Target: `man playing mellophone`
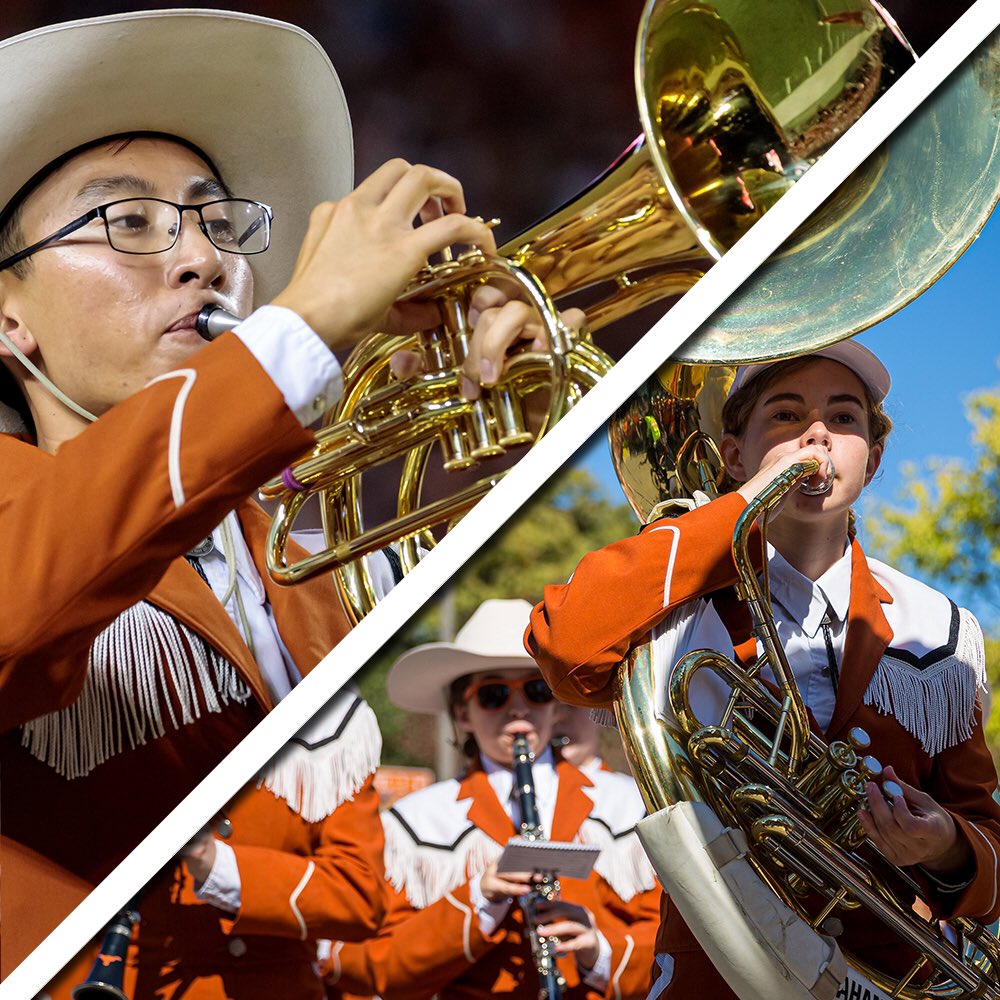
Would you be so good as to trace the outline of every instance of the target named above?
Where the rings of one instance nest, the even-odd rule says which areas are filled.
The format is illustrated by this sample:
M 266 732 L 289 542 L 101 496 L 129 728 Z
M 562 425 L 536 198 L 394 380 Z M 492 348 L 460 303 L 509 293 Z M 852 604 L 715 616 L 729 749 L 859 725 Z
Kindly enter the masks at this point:
M 411 331 L 436 320 L 436 309 L 395 304 L 400 292 L 431 256 L 457 242 L 494 250 L 490 228 L 466 215 L 461 185 L 442 171 L 397 160 L 386 163 L 353 191 L 350 123 L 337 77 L 318 44 L 298 28 L 250 15 L 210 11 L 156 11 L 53 25 L 0 43 L 7 98 L 0 166 L 0 451 L 5 472 L 0 492 L 0 525 L 8 555 L 0 630 L 0 706 L 5 911 L 24 915 L 5 926 L 4 969 L 9 969 L 188 792 L 345 633 L 348 625 L 328 579 L 282 591 L 263 572 L 266 518 L 248 495 L 312 445 L 310 425 L 338 398 L 342 377 L 335 355 L 376 330 Z M 477 381 L 482 359 L 501 371 L 506 344 L 533 332 L 499 304 L 484 311 L 469 376 Z M 195 329 L 198 311 L 210 304 L 247 318 L 233 331 L 208 344 Z M 66 835 L 86 820 L 86 836 Z

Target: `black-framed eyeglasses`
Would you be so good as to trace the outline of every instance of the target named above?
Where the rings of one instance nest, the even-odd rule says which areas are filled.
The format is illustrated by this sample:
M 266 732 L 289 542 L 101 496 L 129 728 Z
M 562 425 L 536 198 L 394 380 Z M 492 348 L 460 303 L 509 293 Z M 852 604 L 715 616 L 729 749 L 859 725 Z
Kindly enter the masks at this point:
M 554 695 L 551 689 L 544 679 L 537 677 L 527 679 L 506 681 L 485 679 L 469 686 L 464 694 L 464 699 L 467 703 L 475 696 L 481 708 L 487 711 L 496 711 L 502 709 L 510 700 L 515 690 L 520 690 L 528 702 L 537 705 L 544 705 L 553 701 Z
M 27 258 L 44 247 L 63 239 L 98 219 L 102 220 L 107 241 L 115 251 L 130 254 L 155 254 L 171 249 L 179 237 L 183 213 L 190 211 L 197 213 L 199 228 L 215 247 L 226 252 L 246 255 L 264 252 L 268 248 L 273 214 L 270 207 L 260 202 L 245 199 L 227 198 L 196 204 L 179 204 L 157 198 L 145 197 L 118 200 L 95 208 L 67 224 L 51 235 L 0 261 L 0 272 Z

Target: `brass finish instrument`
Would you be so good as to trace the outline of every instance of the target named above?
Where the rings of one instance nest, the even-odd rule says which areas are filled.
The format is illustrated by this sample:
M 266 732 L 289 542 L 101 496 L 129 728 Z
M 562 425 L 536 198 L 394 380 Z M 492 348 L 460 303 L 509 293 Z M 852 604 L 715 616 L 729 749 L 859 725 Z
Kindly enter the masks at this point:
M 404 570 L 409 571 L 433 539 L 430 529 L 464 514 L 499 479 L 493 475 L 440 502 L 421 501 L 424 474 L 434 443 L 440 441 L 445 469 L 465 468 L 539 435 L 600 378 L 611 362 L 584 337 L 573 336 L 560 325 L 553 300 L 583 305 L 592 331 L 658 299 L 685 292 L 911 64 L 913 54 L 879 4 L 868 0 L 773 0 L 758 6 L 738 0 L 648 0 L 639 29 L 635 57 L 636 90 L 643 133 L 602 177 L 564 208 L 501 248 L 502 260 L 487 260 L 476 249 L 428 268 L 404 294 L 404 299 L 434 301 L 441 314 L 441 328 L 412 338 L 374 337 L 358 346 L 345 368 L 345 399 L 327 419 L 314 450 L 263 489 L 264 496 L 279 502 L 268 545 L 269 572 L 286 584 L 333 568 L 349 613 L 359 618 L 376 603 L 363 556 L 399 539 Z M 467 300 L 483 282 L 502 282 L 537 307 L 549 340 L 549 353 L 517 356 L 499 385 L 474 403 L 461 399 L 458 372 L 468 348 Z M 378 528 L 365 529 L 361 496 L 364 471 L 402 456 L 397 519 Z M 290 566 L 285 547 L 295 518 L 313 493 L 320 493 L 328 550 Z M 416 349 L 425 359 L 427 374 L 400 384 L 391 377 L 388 359 L 399 349 Z M 843 194 L 839 214 L 848 216 L 877 189 L 877 171 Z M 547 411 L 536 435 L 526 429 L 522 403 L 536 392 L 548 393 Z
M 543 873 L 530 892 L 520 899 L 539 982 L 539 1000 L 559 1000 L 566 984 L 557 966 L 555 956 L 556 940 L 539 934 L 537 928 L 539 922 L 536 912 L 537 902 L 542 899 L 550 901 L 558 898 L 560 890 L 558 878 L 549 873 Z M 519 735 L 514 738 L 513 753 L 514 760 L 513 767 L 514 783 L 521 816 L 520 828 L 521 836 L 528 840 L 544 840 L 545 836 L 537 812 L 532 771 L 533 758 L 525 736 Z
M 898 935 L 918 956 L 905 976 L 893 977 L 849 954 L 848 962 L 883 991 L 906 1000 L 934 998 L 976 998 L 1000 1000 L 1000 940 L 974 920 L 959 917 L 944 924 L 916 913 L 912 904 L 922 893 L 915 880 L 893 865 L 866 839 L 856 814 L 865 797 L 865 781 L 878 779 L 882 766 L 866 752 L 870 742 L 863 730 L 853 730 L 849 740 L 826 744 L 811 732 L 806 711 L 778 636 L 768 600 L 754 571 L 748 547 L 752 526 L 765 521 L 789 490 L 796 488 L 819 467 L 813 461 L 796 464 L 775 479 L 745 509 L 734 530 L 733 555 L 739 578 L 737 595 L 746 602 L 764 655 L 747 670 L 719 651 L 699 650 L 686 655 L 674 666 L 668 685 L 669 722 L 656 718 L 649 646 L 636 647 L 620 670 L 616 714 L 629 762 L 651 813 L 680 801 L 705 801 L 723 823 L 745 831 L 749 844 L 748 860 L 767 885 L 814 929 L 837 937 L 846 912 L 863 905 Z M 714 671 L 732 690 L 719 724 L 705 724 L 691 708 L 690 693 L 693 679 L 704 669 Z M 778 699 L 758 680 L 765 665 L 772 670 L 781 694 Z M 884 789 L 890 799 L 902 791 L 889 781 Z
M 108 925 L 100 947 L 98 955 L 86 980 L 72 988 L 72 1000 L 130 1000 L 123 989 L 126 956 L 134 927 L 140 921 L 134 899 L 122 909 Z
M 620 670 L 616 714 L 630 764 L 651 814 L 679 802 L 705 802 L 725 824 L 743 829 L 750 846 L 748 861 L 766 885 L 817 932 L 835 935 L 857 907 L 865 906 L 921 957 L 901 978 L 848 958 L 851 964 L 883 991 L 910 1000 L 1000 997 L 1000 941 L 978 922 L 963 918 L 950 921 L 946 929 L 912 911 L 921 890 L 866 842 L 855 816 L 866 781 L 882 772 L 861 730 L 828 746 L 810 732 L 797 688 L 777 639 L 766 593 L 759 585 L 745 550 L 751 526 L 815 468 L 805 463 L 775 480 L 747 509 L 734 534 L 734 558 L 740 574 L 739 594 L 747 603 L 765 655 L 749 672 L 718 651 L 694 652 L 676 664 L 667 690 L 669 723 L 659 719 L 651 646 L 635 647 Z M 839 211 L 836 197 L 712 319 L 620 409 L 609 425 L 612 459 L 627 499 L 642 521 L 683 509 L 697 490 L 711 497 L 731 489 L 719 451 L 722 406 L 739 363 L 772 360 L 814 351 L 858 332 L 898 310 L 936 280 L 969 245 L 989 217 L 1000 195 L 1000 173 L 997 169 L 1000 43 L 994 36 L 960 69 L 860 172 L 885 181 L 885 191 L 857 202 L 837 231 L 818 235 Z M 732 693 L 719 725 L 703 725 L 689 705 L 692 679 L 707 668 L 722 678 Z M 951 122 L 976 116 L 989 125 L 953 141 L 944 138 Z M 758 678 L 765 663 L 772 667 L 781 693 L 777 699 Z M 898 217 L 902 206 L 914 207 L 908 218 Z

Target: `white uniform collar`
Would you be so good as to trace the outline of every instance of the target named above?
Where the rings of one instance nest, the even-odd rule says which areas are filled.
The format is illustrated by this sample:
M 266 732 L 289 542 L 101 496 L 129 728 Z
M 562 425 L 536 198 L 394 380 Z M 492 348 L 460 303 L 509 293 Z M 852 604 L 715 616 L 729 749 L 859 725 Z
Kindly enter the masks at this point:
M 847 546 L 843 555 L 816 581 L 811 580 L 789 564 L 786 559 L 768 542 L 768 567 L 771 593 L 807 636 L 813 637 L 820 627 L 824 615 L 829 607 L 832 616 L 839 622 L 845 621 L 849 610 L 852 563 L 852 548 Z
M 532 763 L 532 776 L 534 781 L 536 805 L 544 830 L 549 833 L 551 829 L 558 786 L 558 778 L 553 754 L 550 748 L 546 748 Z M 480 758 L 485 773 L 504 810 L 513 818 L 517 816 L 512 798 L 513 780 L 512 767 L 504 767 L 481 753 Z

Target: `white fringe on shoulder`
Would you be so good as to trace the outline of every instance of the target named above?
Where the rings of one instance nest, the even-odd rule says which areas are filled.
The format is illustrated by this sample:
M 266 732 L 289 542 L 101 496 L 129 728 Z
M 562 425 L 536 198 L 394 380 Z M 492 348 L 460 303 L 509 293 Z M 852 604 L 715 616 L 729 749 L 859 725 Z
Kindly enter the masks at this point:
M 90 650 L 86 679 L 79 697 L 64 709 L 40 717 L 22 726 L 22 747 L 67 779 L 82 778 L 113 756 L 164 736 L 169 728 L 176 730 L 201 718 L 202 711 L 218 713 L 231 702 L 243 704 L 250 698 L 250 690 L 232 665 L 196 633 L 164 611 L 145 601 L 126 610 L 96 638 Z
M 922 670 L 888 654 L 882 657 L 863 700 L 883 714 L 893 716 L 910 733 L 918 739 L 926 753 L 932 756 L 971 738 L 977 691 L 986 690 L 986 666 L 981 630 L 974 616 L 965 609 L 959 609 L 959 632 L 954 654 Z
M 657 884 L 655 872 L 634 830 L 616 839 L 605 825 L 588 818 L 583 822 L 576 839 L 581 843 L 600 847 L 601 851 L 593 868 L 625 903 L 637 894 L 652 888 Z
M 488 865 L 502 854 L 503 847 L 478 828 L 473 828 L 458 844 L 454 850 L 418 844 L 391 812 L 382 815 L 385 834 L 385 859 L 386 877 L 397 891 L 404 892 L 412 906 L 420 909 L 425 908 L 485 870 Z
M 262 771 L 259 783 L 277 797 L 282 799 L 308 822 L 319 822 L 331 815 L 342 804 L 351 799 L 378 767 L 381 750 L 381 736 L 375 715 L 370 706 L 359 698 L 357 706 L 343 730 L 337 736 L 310 746 L 292 739 Z

